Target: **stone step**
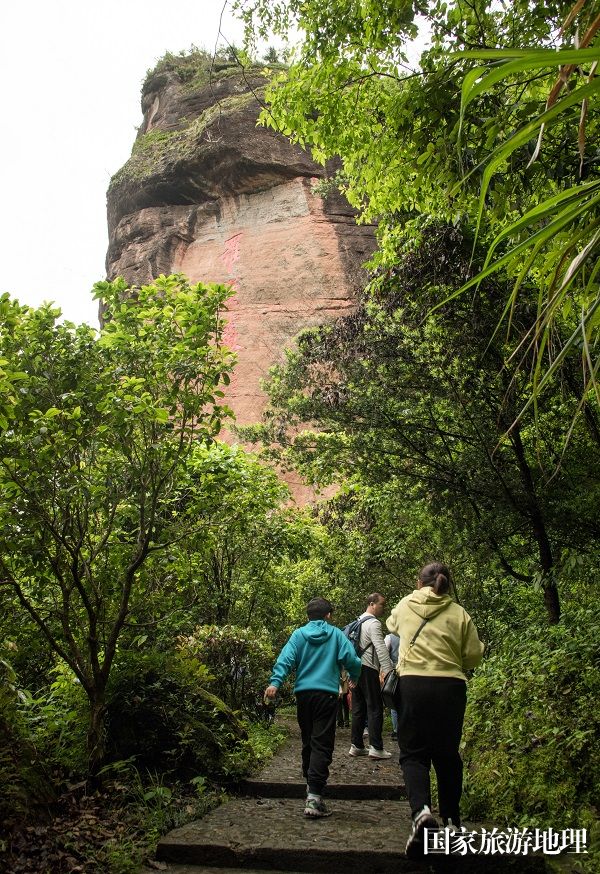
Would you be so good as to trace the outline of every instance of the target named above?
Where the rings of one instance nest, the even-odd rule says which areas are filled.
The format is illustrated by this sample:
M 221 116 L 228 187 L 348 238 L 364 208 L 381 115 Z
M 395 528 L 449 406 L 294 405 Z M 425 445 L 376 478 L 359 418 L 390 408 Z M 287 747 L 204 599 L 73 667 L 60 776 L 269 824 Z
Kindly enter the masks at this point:
M 170 865 L 165 862 L 154 862 L 155 867 L 147 868 L 140 868 L 137 874 L 157 874 L 161 871 L 165 874 L 240 874 L 240 868 L 216 868 L 213 866 L 207 867 L 204 865 Z M 283 871 L 272 868 L 267 871 L 263 868 L 243 868 L 244 874 L 305 874 L 301 871 Z
M 397 744 L 389 742 L 392 758 L 377 761 L 368 756 L 352 757 L 348 754 L 351 741 L 349 729 L 338 729 L 333 757 L 329 772 L 327 796 L 332 798 L 359 799 L 397 799 L 405 797 L 403 779 L 399 766 L 399 754 Z M 273 785 L 280 787 L 280 798 L 297 798 L 305 796 L 305 784 L 299 794 L 297 786 L 304 783 L 301 768 L 301 741 L 297 723 L 290 720 L 284 723 L 289 735 L 284 745 L 258 775 L 247 781 L 248 793 L 254 796 L 274 797 Z M 361 787 L 360 795 L 354 787 L 346 792 L 345 786 Z M 288 784 L 294 788 L 287 789 Z
M 454 858 L 446 856 L 429 856 L 422 863 L 409 860 L 403 855 L 410 825 L 410 811 L 406 802 L 373 800 L 367 802 L 338 800 L 330 803 L 332 816 L 314 821 L 304 817 L 302 803 L 291 799 L 254 799 L 242 798 L 231 801 L 211 812 L 203 819 L 178 828 L 160 840 L 157 850 L 157 859 L 177 864 L 260 871 L 261 869 L 316 874 L 345 874 L 358 871 L 362 874 L 410 874 L 424 871 L 432 864 L 444 872 L 459 871 L 463 874 L 491 874 L 495 872 L 544 872 L 546 868 L 543 857 L 488 856 L 477 855 Z
M 401 800 L 407 798 L 404 784 L 382 783 L 339 783 L 330 781 L 327 785 L 326 794 L 327 799 L 352 800 Z M 307 789 L 306 782 L 270 781 L 260 778 L 244 780 L 239 786 L 239 793 L 254 798 L 289 798 L 301 799 L 305 798 Z

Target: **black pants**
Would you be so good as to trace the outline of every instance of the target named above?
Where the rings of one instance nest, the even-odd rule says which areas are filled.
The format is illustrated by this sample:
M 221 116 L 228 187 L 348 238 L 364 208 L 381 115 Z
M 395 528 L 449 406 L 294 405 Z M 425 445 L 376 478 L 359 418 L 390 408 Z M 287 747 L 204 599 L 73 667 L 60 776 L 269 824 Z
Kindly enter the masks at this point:
M 463 767 L 459 749 L 466 703 L 466 682 L 455 678 L 410 676 L 402 676 L 400 680 L 400 700 L 398 706 L 398 741 L 400 749 L 400 763 L 403 773 L 409 801 L 413 815 L 422 809 L 425 804 L 431 807 L 430 768 L 433 763 L 437 778 L 440 816 L 446 821 L 449 817 L 457 826 L 460 822 L 459 804 L 462 792 Z
M 332 759 L 335 739 L 336 719 L 338 700 L 337 694 L 315 690 L 296 693 L 297 717 L 302 739 L 302 771 L 307 783 L 309 792 L 321 795 L 326 785 L 329 774 L 329 766 Z
M 347 693 L 338 697 L 337 723 L 338 727 L 349 726 L 349 709 Z
M 363 665 L 358 683 L 352 691 L 352 743 L 359 748 L 364 748 L 363 732 L 368 721 L 369 741 L 370 745 L 378 750 L 383 749 L 382 729 L 383 725 L 383 704 L 378 670 Z

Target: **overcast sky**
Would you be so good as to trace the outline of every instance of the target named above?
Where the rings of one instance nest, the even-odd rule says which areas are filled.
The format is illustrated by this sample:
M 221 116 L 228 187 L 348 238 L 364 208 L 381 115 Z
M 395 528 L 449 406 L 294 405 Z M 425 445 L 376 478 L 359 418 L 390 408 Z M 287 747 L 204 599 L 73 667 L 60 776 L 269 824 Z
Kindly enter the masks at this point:
M 141 119 L 140 90 L 145 74 L 166 51 L 177 52 L 196 44 L 212 51 L 219 37 L 219 21 L 225 0 L 38 0 L 2 0 L 0 7 L 0 78 L 3 98 L 0 110 L 0 190 L 3 198 L 0 213 L 0 292 L 7 291 L 24 303 L 36 306 L 46 299 L 57 302 L 68 319 L 97 325 L 97 305 L 91 296 L 92 283 L 105 277 L 104 262 L 107 247 L 106 194 L 111 176 L 127 161 Z M 225 8 L 221 30 L 229 42 L 241 43 L 242 27 Z

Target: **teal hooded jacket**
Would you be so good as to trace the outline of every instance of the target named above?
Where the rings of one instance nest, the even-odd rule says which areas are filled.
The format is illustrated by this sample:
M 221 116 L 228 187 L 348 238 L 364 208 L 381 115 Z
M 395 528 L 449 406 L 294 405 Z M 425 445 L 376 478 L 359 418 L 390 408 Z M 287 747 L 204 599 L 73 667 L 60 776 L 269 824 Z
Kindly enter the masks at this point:
M 295 630 L 279 654 L 269 683 L 279 688 L 289 673 L 296 672 L 294 692 L 320 690 L 338 695 L 340 670 L 344 666 L 353 682 L 360 676 L 361 662 L 352 645 L 340 629 L 323 620 L 311 620 L 304 626 Z

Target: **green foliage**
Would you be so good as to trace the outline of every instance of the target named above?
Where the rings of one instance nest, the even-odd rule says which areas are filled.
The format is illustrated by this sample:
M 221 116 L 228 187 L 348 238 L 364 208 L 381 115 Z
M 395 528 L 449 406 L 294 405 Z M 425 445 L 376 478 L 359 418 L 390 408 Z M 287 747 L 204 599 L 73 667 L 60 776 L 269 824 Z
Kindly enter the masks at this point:
M 262 702 L 263 692 L 268 682 L 275 653 L 267 633 L 229 625 L 219 626 L 212 625 L 196 628 L 192 635 L 179 639 L 179 651 L 186 656 L 196 658 L 206 666 L 215 680 L 215 690 L 230 708 L 250 718 L 259 716 L 263 712 Z
M 26 699 L 25 693 L 18 688 L 16 675 L 9 661 L 4 657 L 0 657 L 0 785 L 2 789 L 0 796 L 0 822 L 17 814 L 23 814 L 31 805 L 52 800 L 53 790 L 43 758 L 38 752 L 28 730 L 27 722 L 22 713 L 22 706 Z M 6 643 L 1 649 L 6 650 Z
M 188 457 L 199 442 L 211 442 L 229 411 L 218 386 L 232 368 L 234 356 L 220 346 L 221 310 L 230 292 L 225 286 L 189 285 L 182 276 L 160 277 L 153 285 L 129 289 L 123 280 L 97 283 L 96 294 L 104 308 L 104 326 L 98 335 L 91 327 L 58 322 L 60 312 L 47 305 L 36 310 L 12 302 L 0 336 L 0 355 L 24 374 L 9 427 L 0 438 L 0 564 L 5 601 L 26 612 L 50 647 L 72 670 L 90 700 L 90 754 L 92 767 L 101 759 L 101 727 L 104 693 L 121 632 L 129 611 L 147 596 L 147 577 L 140 571 L 147 559 L 182 538 L 182 527 L 175 517 Z
M 504 289 L 487 283 L 471 301 L 461 299 L 435 312 L 430 312 L 456 278 L 468 272 L 468 243 L 454 227 L 428 227 L 416 246 L 363 297 L 355 313 L 331 325 L 304 331 L 282 365 L 273 368 L 267 388 L 271 401 L 263 426 L 243 430 L 247 437 L 263 441 L 267 454 L 296 468 L 311 482 L 320 485 L 344 481 L 360 488 L 375 487 L 369 525 L 380 515 L 381 555 L 372 550 L 370 559 L 393 570 L 393 552 L 404 562 L 405 549 L 430 559 L 437 546 L 445 555 L 474 553 L 516 579 L 541 582 L 550 621 L 559 619 L 554 570 L 564 547 L 588 551 L 598 539 L 600 428 L 591 409 L 576 421 L 568 449 L 560 455 L 563 423 L 577 412 L 580 385 L 575 368 L 565 369 L 566 385 L 555 390 L 537 410 L 544 436 L 537 439 L 530 419 L 508 432 L 528 387 L 519 370 L 499 369 L 508 349 L 499 336 L 489 342 Z M 360 552 L 360 527 L 352 536 Z M 515 318 L 528 318 L 526 310 L 516 309 Z M 419 568 L 413 563 L 409 580 Z
M 323 163 L 337 156 L 341 162 L 340 185 L 362 221 L 376 222 L 379 245 L 373 264 L 393 268 L 420 228 L 433 220 L 478 229 L 480 240 L 497 250 L 486 272 L 504 269 L 512 280 L 504 295 L 509 331 L 523 347 L 515 358 L 527 376 L 533 350 L 537 357 L 530 402 L 546 388 L 562 365 L 562 354 L 580 353 L 586 377 L 580 397 L 588 403 L 596 385 L 598 321 L 598 202 L 594 196 L 599 159 L 594 144 L 598 130 L 596 61 L 598 24 L 593 4 L 515 2 L 494 7 L 481 0 L 469 4 L 432 2 L 419 6 L 418 14 L 430 33 L 418 66 L 408 64 L 408 54 L 417 31 L 416 7 L 401 0 L 336 0 L 325 5 L 314 0 L 238 0 L 249 42 L 297 27 L 302 37 L 291 64 L 270 86 L 261 120 L 311 150 L 314 158 Z M 518 287 L 533 305 L 527 319 L 509 319 Z M 457 279 L 451 294 L 470 287 Z M 482 267 L 477 251 L 473 266 Z
M 584 370 L 587 374 L 585 391 L 594 389 L 597 402 L 600 398 L 595 378 L 599 363 L 592 352 L 600 320 L 596 313 L 600 304 L 597 277 L 599 244 L 598 219 L 598 180 L 579 185 L 568 185 L 558 193 L 550 187 L 550 195 L 541 201 L 537 194 L 523 216 L 505 226 L 491 243 L 482 271 L 454 294 L 461 293 L 487 276 L 507 266 L 517 277 L 503 315 L 509 315 L 526 276 L 535 275 L 543 295 L 536 320 L 521 342 L 538 348 L 532 395 L 528 403 L 535 403 L 541 391 L 561 365 L 564 358 L 574 348 L 582 348 Z M 539 71 L 560 66 L 558 79 L 549 95 L 544 112 L 533 115 L 504 142 L 500 142 L 485 160 L 478 207 L 477 228 L 481 224 L 491 180 L 508 159 L 537 133 L 538 142 L 529 164 L 538 158 L 544 134 L 566 116 L 571 120 L 573 107 L 581 108 L 578 142 L 581 161 L 578 176 L 583 174 L 585 159 L 586 121 L 590 108 L 596 102 L 599 85 L 593 73 L 600 56 L 600 48 L 581 48 L 557 51 L 530 48 L 516 53 L 509 50 L 459 53 L 469 60 L 504 60 L 483 75 L 483 68 L 477 67 L 466 75 L 462 91 L 461 118 L 473 100 L 524 70 Z M 551 357 L 550 367 L 543 368 L 544 353 L 552 340 L 554 323 L 568 315 L 573 305 L 579 313 L 579 321 L 570 337 Z M 593 68 L 584 85 L 577 81 L 560 100 L 557 96 L 575 69 L 583 76 L 584 68 L 591 63 Z M 500 257 L 493 257 L 503 243 L 508 243 L 508 250 Z M 583 37 L 583 45 L 588 45 L 590 32 Z
M 240 626 L 261 627 L 279 593 L 273 579 L 273 569 L 283 557 L 295 548 L 290 517 L 282 505 L 290 494 L 273 471 L 242 450 L 222 444 L 208 449 L 199 446 L 190 459 L 188 470 L 190 485 L 189 498 L 185 506 L 185 516 L 196 522 L 195 535 L 190 541 L 187 552 L 179 556 L 176 572 L 180 582 L 193 581 L 202 594 L 199 604 L 200 614 L 193 624 L 226 624 L 232 622 Z
M 173 777 L 189 779 L 199 775 L 215 780 L 231 776 L 231 757 L 236 757 L 239 744 L 247 739 L 246 729 L 229 707 L 207 688 L 211 683 L 211 675 L 206 667 L 186 654 L 177 655 L 149 652 L 141 654 L 125 653 L 118 659 L 108 692 L 107 717 L 107 752 L 111 761 L 134 761 L 137 768 L 146 771 L 168 772 Z
M 600 783 L 599 717 L 597 703 L 600 692 L 600 629 L 597 599 L 587 580 L 584 585 L 572 587 L 562 623 L 548 629 L 537 620 L 530 606 L 529 622 L 504 623 L 503 640 L 485 660 L 469 684 L 469 697 L 464 735 L 464 755 L 469 765 L 464 807 L 469 818 L 493 820 L 497 824 L 591 828 L 597 816 L 597 788 Z
M 23 715 L 27 722 L 31 739 L 42 758 L 53 772 L 55 783 L 64 784 L 65 780 L 75 784 L 87 776 L 87 732 L 89 717 L 89 703 L 82 687 L 70 668 L 60 662 L 48 670 L 48 684 L 35 694 L 24 692 Z
M 178 53 L 166 52 L 164 56 L 158 60 L 155 66 L 147 71 L 145 85 L 161 73 L 174 72 L 182 83 L 186 83 L 197 80 L 199 85 L 208 83 L 212 68 L 220 62 L 208 52 L 195 46 L 191 46 L 189 50 L 184 50 Z M 223 66 L 222 58 L 219 66 Z

